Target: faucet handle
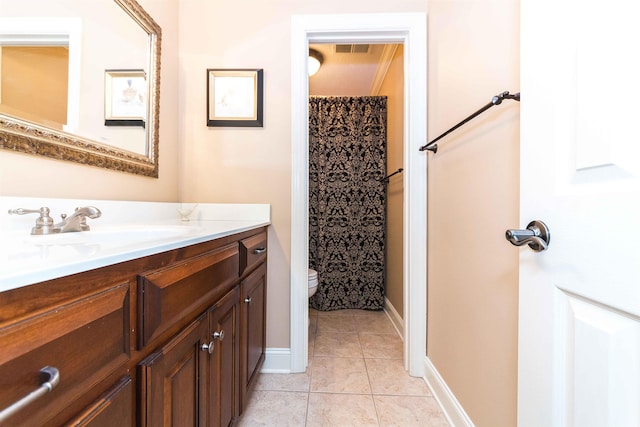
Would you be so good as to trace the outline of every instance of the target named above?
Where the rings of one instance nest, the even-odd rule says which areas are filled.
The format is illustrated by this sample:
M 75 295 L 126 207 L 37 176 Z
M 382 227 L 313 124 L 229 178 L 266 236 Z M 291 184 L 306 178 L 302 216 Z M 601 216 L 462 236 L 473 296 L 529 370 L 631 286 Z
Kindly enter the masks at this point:
M 23 208 L 11 209 L 7 212 L 10 214 L 25 215 L 25 214 L 34 213 L 38 213 L 43 214 L 48 215 L 49 211 L 49 208 L 45 207 L 40 207 L 42 208 L 34 210 L 32 209 L 27 209 Z
M 14 209 L 10 209 L 7 213 L 12 214 L 23 215 L 33 213 L 39 213 L 40 215 L 36 220 L 36 225 L 32 228 L 31 235 L 37 235 L 48 234 L 54 231 L 54 223 L 53 219 L 49 216 L 50 210 L 48 207 L 41 207 L 40 209 L 36 210 L 20 208 Z

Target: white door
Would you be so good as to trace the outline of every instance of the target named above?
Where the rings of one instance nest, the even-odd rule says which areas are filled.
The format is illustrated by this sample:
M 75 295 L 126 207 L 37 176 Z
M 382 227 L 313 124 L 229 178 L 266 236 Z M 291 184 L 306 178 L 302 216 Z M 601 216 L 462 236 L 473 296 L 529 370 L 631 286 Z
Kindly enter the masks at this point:
M 640 7 L 637 0 L 521 0 L 521 180 L 520 223 L 512 228 L 523 228 L 532 220 L 542 220 L 548 225 L 551 235 L 549 250 L 537 253 L 525 246 L 513 249 L 520 251 L 519 316 L 518 426 L 596 426 L 601 427 L 640 426 Z

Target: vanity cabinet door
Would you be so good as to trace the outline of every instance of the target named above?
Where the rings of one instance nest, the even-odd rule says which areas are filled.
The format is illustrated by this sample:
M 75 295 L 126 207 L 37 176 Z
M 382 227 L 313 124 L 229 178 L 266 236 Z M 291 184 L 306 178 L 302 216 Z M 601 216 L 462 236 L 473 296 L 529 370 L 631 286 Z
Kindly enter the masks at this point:
M 209 327 L 205 313 L 185 328 L 165 345 L 142 361 L 139 366 L 140 392 L 140 419 L 139 426 L 207 426 L 206 400 L 207 396 L 207 379 L 209 356 L 208 349 L 209 337 Z
M 254 386 L 265 358 L 266 340 L 266 263 L 264 263 L 241 283 L 242 298 L 241 307 L 241 409 L 245 409 L 249 400 L 249 395 Z
M 214 344 L 214 349 L 211 355 L 210 368 L 210 398 L 209 402 L 210 418 L 210 426 L 225 427 L 231 425 L 239 414 L 239 398 L 240 394 L 239 367 L 239 304 L 240 298 L 239 286 L 236 286 L 209 310 L 210 332 L 210 338 Z
M 67 424 L 68 427 L 110 427 L 114 426 L 123 427 L 131 427 L 135 425 L 133 409 L 133 387 L 131 377 L 127 375 L 119 380 L 115 385 L 81 413 Z

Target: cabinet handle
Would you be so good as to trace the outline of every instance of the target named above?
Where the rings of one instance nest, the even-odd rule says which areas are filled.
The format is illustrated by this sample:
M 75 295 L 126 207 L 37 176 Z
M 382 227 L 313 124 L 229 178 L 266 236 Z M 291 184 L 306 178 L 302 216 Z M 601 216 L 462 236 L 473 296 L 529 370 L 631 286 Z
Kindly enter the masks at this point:
M 209 355 L 210 354 L 214 351 L 214 342 L 212 341 L 207 344 L 208 343 L 203 343 L 201 346 L 201 350 L 204 351 L 208 351 Z
M 264 247 L 260 247 L 262 248 L 257 248 L 252 252 L 257 255 L 264 253 L 265 251 L 266 253 L 266 248 Z
M 60 378 L 58 369 L 54 367 L 46 366 L 39 371 L 44 380 L 38 388 L 1 411 L 0 412 L 0 423 L 4 422 L 8 418 L 46 394 L 51 391 L 59 384 Z
M 252 298 L 250 297 L 248 297 L 244 299 L 244 302 L 248 304 L 252 302 Z
M 218 332 L 217 331 L 212 334 L 214 340 L 217 339 L 222 342 L 224 338 L 224 330 L 222 330 Z

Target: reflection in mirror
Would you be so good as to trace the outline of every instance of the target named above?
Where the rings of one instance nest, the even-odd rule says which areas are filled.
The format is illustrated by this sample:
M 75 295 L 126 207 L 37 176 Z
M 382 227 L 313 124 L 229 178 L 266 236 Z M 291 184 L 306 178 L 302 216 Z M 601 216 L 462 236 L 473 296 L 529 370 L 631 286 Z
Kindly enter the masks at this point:
M 135 0 L 24 0 L 20 1 L 0 0 L 0 148 L 61 159 L 154 177 L 158 177 L 159 84 L 161 29 Z M 39 12 L 37 17 L 31 16 L 34 10 Z
M 69 53 L 68 45 L 50 45 L 20 44 L 4 41 L 0 47 L 0 59 L 2 66 L 0 81 L 1 96 L 0 101 L 0 111 L 18 117 L 27 118 L 37 123 L 54 127 L 60 130 L 67 124 L 68 116 L 68 97 Z

